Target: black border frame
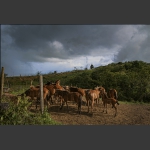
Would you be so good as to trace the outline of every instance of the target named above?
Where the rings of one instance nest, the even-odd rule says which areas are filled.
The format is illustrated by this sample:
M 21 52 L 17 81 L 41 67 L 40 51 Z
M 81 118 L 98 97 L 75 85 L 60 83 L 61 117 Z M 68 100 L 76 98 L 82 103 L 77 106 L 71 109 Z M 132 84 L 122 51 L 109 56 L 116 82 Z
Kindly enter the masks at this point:
M 0 126 L 0 148 L 3 149 L 11 148 L 12 149 L 43 149 L 47 148 L 82 149 L 99 149 L 103 148 L 118 149 L 145 149 L 149 146 L 149 142 L 147 137 L 149 134 L 149 126 L 106 126 L 98 125 L 100 126 L 95 126 L 90 126 Z M 59 1 L 57 0 L 47 3 L 44 1 L 34 3 L 30 1 L 28 2 L 19 1 L 13 2 L 15 1 L 2 0 L 0 8 L 0 24 L 150 24 L 149 14 L 149 5 L 145 3 L 140 3 L 137 1 L 135 3 L 124 1 L 105 1 L 105 3 L 101 1 L 82 2 L 72 1 Z

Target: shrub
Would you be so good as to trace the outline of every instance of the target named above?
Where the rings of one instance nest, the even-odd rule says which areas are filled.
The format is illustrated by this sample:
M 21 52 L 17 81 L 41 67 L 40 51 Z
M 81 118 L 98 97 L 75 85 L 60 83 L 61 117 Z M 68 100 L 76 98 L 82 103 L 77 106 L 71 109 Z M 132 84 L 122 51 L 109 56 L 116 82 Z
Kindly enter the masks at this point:
M 9 107 L 6 109 L 5 110 L 3 109 L 0 110 L 0 124 L 3 125 L 61 125 L 61 123 L 58 123 L 51 119 L 50 115 L 47 110 L 44 110 L 43 114 L 39 113 L 41 112 L 35 113 L 33 113 L 29 111 L 29 108 L 31 103 L 29 102 L 28 101 L 26 97 L 24 100 L 22 100 L 20 99 L 18 106 L 11 102 L 9 102 Z

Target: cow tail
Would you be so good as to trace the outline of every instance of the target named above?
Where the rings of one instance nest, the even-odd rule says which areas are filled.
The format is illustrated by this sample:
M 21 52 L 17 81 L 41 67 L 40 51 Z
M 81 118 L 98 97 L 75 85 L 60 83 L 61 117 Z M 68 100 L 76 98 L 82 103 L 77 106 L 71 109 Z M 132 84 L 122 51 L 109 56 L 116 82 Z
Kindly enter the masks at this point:
M 117 92 L 115 90 L 115 99 L 118 99 Z
M 119 105 L 119 103 L 117 99 L 116 103 Z

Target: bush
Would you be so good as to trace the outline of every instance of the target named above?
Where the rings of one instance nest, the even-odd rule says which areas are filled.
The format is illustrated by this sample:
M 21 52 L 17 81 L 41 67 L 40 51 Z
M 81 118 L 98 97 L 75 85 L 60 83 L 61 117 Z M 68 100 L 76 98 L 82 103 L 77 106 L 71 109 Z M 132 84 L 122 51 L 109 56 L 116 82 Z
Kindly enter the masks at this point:
M 21 100 L 21 98 L 18 106 L 11 102 L 9 103 L 9 107 L 6 109 L 5 110 L 3 109 L 0 110 L 0 124 L 3 125 L 60 125 L 62 124 L 58 123 L 51 119 L 50 115 L 47 110 L 44 110 L 43 114 L 39 113 L 41 112 L 35 113 L 33 113 L 29 111 L 30 103 L 27 99 Z

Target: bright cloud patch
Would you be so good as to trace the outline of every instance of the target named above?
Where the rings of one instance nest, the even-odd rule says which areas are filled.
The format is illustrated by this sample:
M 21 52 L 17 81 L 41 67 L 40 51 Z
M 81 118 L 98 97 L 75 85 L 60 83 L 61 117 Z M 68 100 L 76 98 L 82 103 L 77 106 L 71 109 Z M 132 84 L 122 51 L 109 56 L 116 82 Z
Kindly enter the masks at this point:
M 58 72 L 71 71 L 75 69 L 79 69 L 78 70 L 82 69 L 82 70 L 86 68 L 87 66 L 89 70 L 91 64 L 95 65 L 93 66 L 95 67 L 102 66 L 100 65 L 105 65 L 109 63 L 112 63 L 113 62 L 113 58 L 109 57 L 106 58 L 101 56 L 94 57 L 90 56 L 87 57 L 80 57 L 72 59 L 63 60 L 53 59 L 49 62 L 41 63 L 36 63 L 32 62 L 32 69 L 33 67 L 35 72 L 41 71 L 43 73 L 47 73 L 56 71 Z
M 57 41 L 53 41 L 55 42 L 49 42 L 50 49 L 51 48 L 55 48 L 53 49 L 59 50 L 63 49 L 63 45 L 59 42 Z

